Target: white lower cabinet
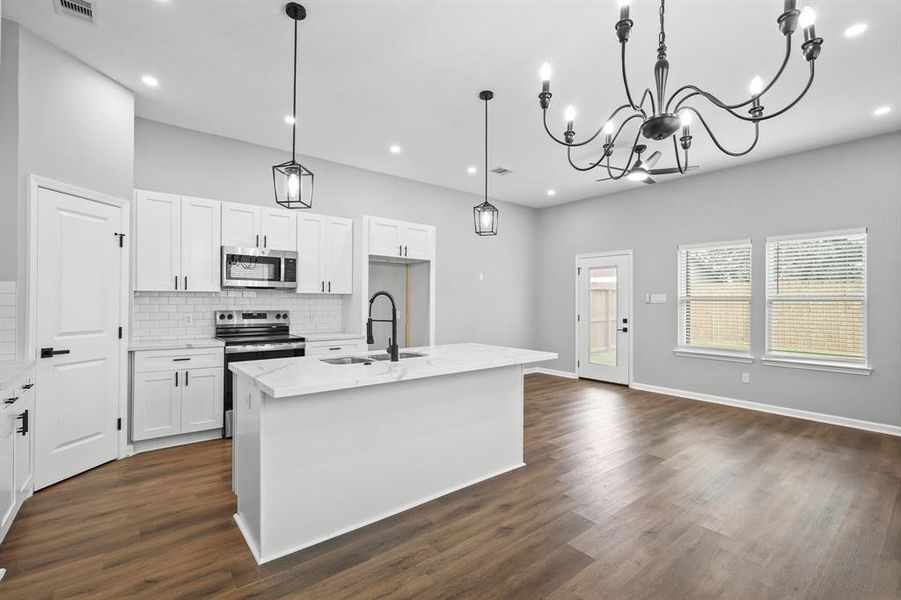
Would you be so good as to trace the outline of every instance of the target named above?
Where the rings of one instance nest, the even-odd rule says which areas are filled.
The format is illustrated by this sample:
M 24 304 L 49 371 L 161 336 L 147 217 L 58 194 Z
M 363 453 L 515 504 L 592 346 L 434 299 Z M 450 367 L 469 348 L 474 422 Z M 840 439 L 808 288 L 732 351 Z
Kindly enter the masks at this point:
M 31 495 L 33 490 L 33 429 L 34 409 L 33 372 L 29 371 L 0 391 L 0 472 L 0 542 L 4 538 L 25 499 Z
M 134 353 L 132 408 L 132 441 L 138 441 L 221 428 L 223 424 L 223 349 L 139 351 Z M 192 361 L 202 368 L 191 368 Z

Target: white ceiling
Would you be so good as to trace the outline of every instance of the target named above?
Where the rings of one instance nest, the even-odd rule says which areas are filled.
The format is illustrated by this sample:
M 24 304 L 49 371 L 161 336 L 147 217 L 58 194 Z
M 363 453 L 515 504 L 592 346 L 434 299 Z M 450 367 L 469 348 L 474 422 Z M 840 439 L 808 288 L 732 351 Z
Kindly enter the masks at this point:
M 592 130 L 623 100 L 614 24 L 618 15 L 615 1 L 368 1 L 304 1 L 309 16 L 300 26 L 300 153 L 474 193 L 482 193 L 483 107 L 476 94 L 485 87 L 496 91 L 492 104 L 490 169 L 503 165 L 514 174 L 491 177 L 491 197 L 530 206 L 545 206 L 608 193 L 643 184 L 595 182 L 601 172 L 577 173 L 567 165 L 564 153 L 543 134 L 537 100 L 539 67 L 546 59 L 554 66 L 552 128 L 562 129 L 562 110 L 570 102 L 578 108 L 577 132 Z M 282 119 L 290 112 L 292 26 L 279 0 L 96 0 L 97 22 L 93 27 L 54 14 L 51 0 L 4 0 L 2 15 L 19 23 L 135 91 L 138 116 L 274 147 L 290 149 L 290 128 Z M 817 10 L 817 31 L 825 40 L 812 90 L 796 109 L 763 125 L 759 147 L 748 158 L 736 159 L 721 155 L 701 131 L 695 133 L 691 163 L 702 165 L 699 173 L 901 128 L 901 1 L 809 0 Z M 693 82 L 732 102 L 743 97 L 754 73 L 769 78 L 780 64 L 785 43 L 775 24 L 783 0 L 671 0 L 667 5 L 667 42 L 671 66 L 669 90 Z M 657 37 L 657 2 L 635 0 L 631 11 L 635 25 L 628 49 L 628 74 L 636 93 L 651 84 Z M 776 109 L 804 86 L 807 70 L 797 39 L 788 70 L 763 104 Z M 746 144 L 752 132 L 747 124 L 734 122 L 703 107 L 723 143 L 734 148 Z M 870 26 L 859 38 L 846 39 L 842 31 L 861 20 Z M 140 82 L 146 72 L 158 77 L 161 86 L 151 90 Z M 659 148 L 667 151 L 658 166 L 672 165 L 671 141 Z M 894 110 L 878 119 L 872 110 L 888 103 Z M 387 151 L 395 142 L 404 148 L 398 156 Z M 465 173 L 470 164 L 480 168 L 476 176 Z M 552 199 L 545 194 L 550 187 L 558 192 Z

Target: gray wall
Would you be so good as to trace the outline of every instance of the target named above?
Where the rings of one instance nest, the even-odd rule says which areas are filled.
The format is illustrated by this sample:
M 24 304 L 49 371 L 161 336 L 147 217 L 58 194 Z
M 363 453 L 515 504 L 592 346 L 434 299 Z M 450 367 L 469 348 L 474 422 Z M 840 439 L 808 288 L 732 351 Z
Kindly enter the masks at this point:
M 17 114 L 0 116 L 4 136 L 0 153 L 3 181 L 0 191 L 0 214 L 2 218 L 0 252 L 4 256 L 1 279 L 13 277 L 18 281 L 19 299 L 17 309 L 19 354 L 24 350 L 27 255 L 25 230 L 28 187 L 28 176 L 34 174 L 124 199 L 131 198 L 133 184 L 134 100 L 132 92 L 17 24 L 3 20 L 2 94 L 0 102 Z M 10 117 L 15 121 L 15 128 L 7 121 Z
M 498 237 L 480 238 L 473 233 L 472 207 L 482 200 L 474 195 L 316 159 L 299 159 L 315 172 L 316 182 L 313 212 L 358 218 L 364 215 L 382 216 L 437 226 L 436 343 L 472 341 L 534 348 L 536 315 L 533 297 L 536 284 L 534 264 L 537 210 L 500 202 L 501 226 Z M 135 187 L 268 206 L 274 205 L 271 166 L 288 159 L 286 152 L 138 118 L 135 123 Z
M 901 230 L 901 133 L 895 133 L 680 180 L 541 210 L 539 225 L 538 286 L 539 348 L 559 353 L 560 358 L 545 366 L 574 372 L 574 256 L 579 253 L 627 249 L 634 250 L 634 378 L 636 382 L 901 426 Z M 676 248 L 677 244 L 753 238 L 753 352 L 759 356 L 764 348 L 765 297 L 764 293 L 765 237 L 775 235 L 834 230 L 868 226 L 869 359 L 874 371 L 868 376 L 806 371 L 755 364 L 738 364 L 674 356 L 677 318 Z M 645 293 L 666 292 L 667 304 L 644 304 Z M 740 372 L 750 372 L 751 384 L 740 383 Z

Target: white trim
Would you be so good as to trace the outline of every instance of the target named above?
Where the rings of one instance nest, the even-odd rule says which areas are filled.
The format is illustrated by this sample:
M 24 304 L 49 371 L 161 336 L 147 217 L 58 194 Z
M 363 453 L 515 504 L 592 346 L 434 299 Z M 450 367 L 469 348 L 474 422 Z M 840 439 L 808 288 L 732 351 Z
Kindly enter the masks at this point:
M 145 440 L 134 441 L 129 450 L 129 456 L 146 452 L 196 443 L 214 440 L 223 438 L 221 428 L 217 428 L 211 430 L 187 433 Z
M 742 400 L 719 396 L 640 383 L 636 383 L 631 386 L 633 389 L 671 396 L 730 406 L 751 410 L 829 424 L 896 436 L 901 436 L 901 426 L 873 422 L 845 417 Z
M 805 358 L 784 357 L 771 355 L 768 355 L 761 358 L 761 363 L 771 366 L 811 370 L 825 371 L 858 375 L 870 375 L 872 371 L 871 367 L 865 363 L 836 362 Z
M 462 489 L 526 466 L 526 463 L 522 462 L 485 475 L 464 483 L 415 500 L 411 502 L 389 510 L 384 513 L 330 533 L 308 542 L 303 543 L 285 550 L 264 556 L 259 555 L 254 543 L 251 543 L 252 537 L 248 535 L 248 531 L 236 512 L 234 516 L 236 522 L 258 564 L 262 564 L 296 552 L 369 525 Z
M 26 277 L 27 293 L 26 308 L 27 312 L 26 325 L 26 355 L 38 361 L 36 336 L 37 328 L 36 316 L 37 304 L 37 245 L 38 239 L 37 222 L 39 189 L 41 188 L 116 207 L 121 209 L 121 230 L 127 233 L 126 238 L 129 242 L 124 245 L 120 257 L 121 278 L 120 283 L 120 322 L 123 328 L 123 334 L 119 342 L 120 355 L 119 360 L 119 404 L 118 412 L 124 426 L 118 431 L 117 450 L 117 459 L 128 457 L 127 440 L 129 418 L 128 403 L 128 350 L 131 292 L 130 251 L 132 235 L 130 201 L 117 198 L 103 193 L 32 174 L 28 177 L 27 244 L 27 262 L 29 270 Z
M 678 244 L 676 250 L 706 248 L 729 247 L 742 247 L 752 245 L 752 238 L 747 238 L 745 239 L 726 241 L 718 241 L 697 243 L 685 244 Z
M 682 357 L 698 358 L 730 362 L 753 363 L 755 359 L 753 355 L 749 353 L 739 352 L 734 352 L 726 350 L 701 348 L 679 347 L 673 349 L 673 354 Z
M 575 254 L 575 291 L 574 296 L 575 302 L 574 315 L 579 315 L 579 264 L 580 260 L 621 256 L 626 256 L 628 260 L 629 278 L 629 339 L 629 354 L 628 381 L 627 385 L 631 385 L 634 381 L 634 345 L 635 322 L 634 265 L 632 249 Z M 575 338 L 574 368 L 575 366 L 574 378 L 578 379 L 580 375 L 579 352 L 579 320 L 574 318 Z M 569 377 L 571 372 L 547 370 L 537 371 L 552 375 L 559 373 L 567 373 L 559 376 Z
M 837 237 L 857 235 L 864 235 L 868 234 L 868 227 L 855 228 L 822 232 L 814 232 L 793 234 L 778 236 L 770 236 L 766 238 L 766 243 L 784 241 L 811 239 L 825 239 Z
M 578 375 L 574 372 L 571 372 L 559 370 L 540 367 L 530 367 L 524 369 L 523 373 L 524 375 L 533 374 L 542 374 L 564 378 L 571 379 L 578 379 Z

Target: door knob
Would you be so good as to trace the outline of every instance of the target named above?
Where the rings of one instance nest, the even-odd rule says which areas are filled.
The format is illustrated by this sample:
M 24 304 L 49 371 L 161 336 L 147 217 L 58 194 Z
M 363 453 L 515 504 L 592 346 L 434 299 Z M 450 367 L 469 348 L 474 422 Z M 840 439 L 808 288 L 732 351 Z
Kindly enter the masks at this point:
M 53 356 L 60 355 L 69 354 L 71 350 L 65 349 L 67 350 L 55 350 L 51 347 L 49 348 L 41 348 L 41 358 L 52 358 Z
M 618 328 L 617 331 L 620 332 L 624 333 L 628 333 L 628 327 L 624 327 L 622 328 Z

